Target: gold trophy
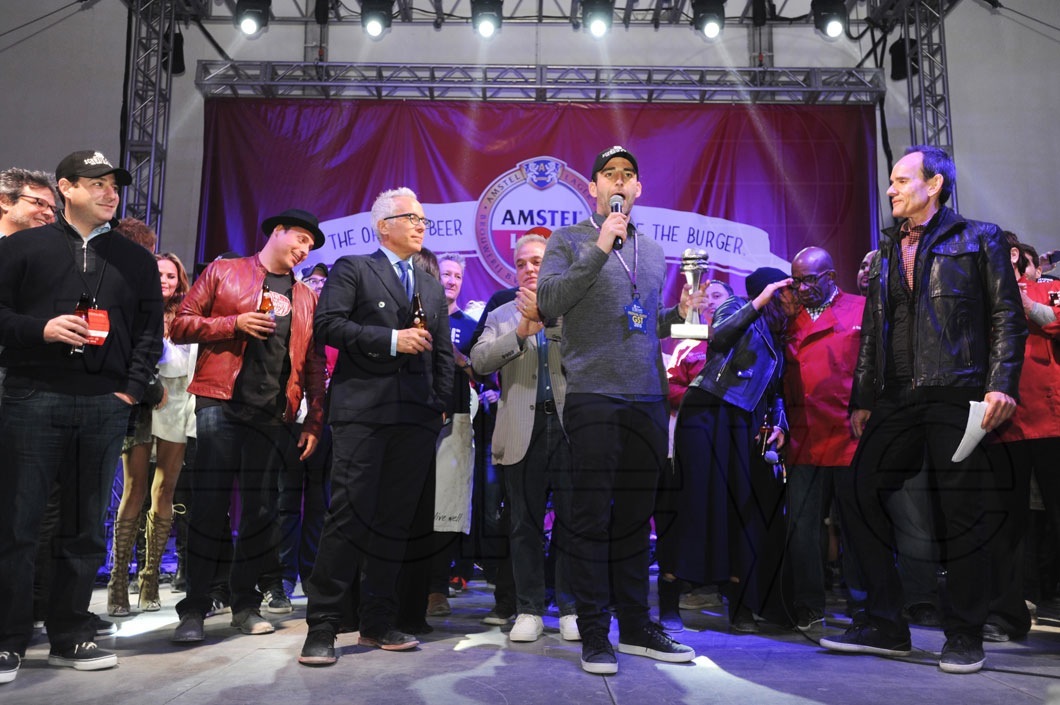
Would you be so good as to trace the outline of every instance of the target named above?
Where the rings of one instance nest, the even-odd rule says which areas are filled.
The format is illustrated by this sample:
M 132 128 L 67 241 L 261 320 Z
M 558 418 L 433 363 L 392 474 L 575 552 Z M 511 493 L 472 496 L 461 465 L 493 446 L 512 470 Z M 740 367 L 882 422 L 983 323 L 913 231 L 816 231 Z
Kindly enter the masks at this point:
M 699 289 L 704 274 L 708 268 L 709 257 L 706 251 L 701 249 L 697 250 L 689 248 L 685 250 L 682 256 L 681 269 L 693 293 Z M 709 335 L 709 324 L 701 322 L 699 311 L 690 306 L 683 324 L 676 324 L 671 327 L 671 337 L 686 339 L 706 340 Z

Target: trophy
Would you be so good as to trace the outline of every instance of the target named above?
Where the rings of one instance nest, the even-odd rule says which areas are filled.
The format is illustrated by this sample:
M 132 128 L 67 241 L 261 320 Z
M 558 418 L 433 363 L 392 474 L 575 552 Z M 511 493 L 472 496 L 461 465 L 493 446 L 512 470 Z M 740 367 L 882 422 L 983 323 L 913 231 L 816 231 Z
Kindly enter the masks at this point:
M 708 268 L 709 256 L 705 250 L 686 249 L 682 256 L 681 269 L 693 293 L 699 289 L 703 276 Z M 671 336 L 675 338 L 704 340 L 708 338 L 709 332 L 709 325 L 700 321 L 699 311 L 690 306 L 684 324 L 676 324 L 671 327 Z

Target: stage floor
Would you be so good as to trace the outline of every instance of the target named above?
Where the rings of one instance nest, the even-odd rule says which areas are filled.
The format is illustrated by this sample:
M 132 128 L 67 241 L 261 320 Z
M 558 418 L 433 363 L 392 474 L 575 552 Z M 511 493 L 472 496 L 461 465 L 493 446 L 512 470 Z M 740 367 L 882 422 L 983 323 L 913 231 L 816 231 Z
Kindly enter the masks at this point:
M 339 635 L 340 662 L 327 668 L 308 668 L 295 661 L 306 633 L 304 597 L 297 593 L 294 614 L 270 617 L 278 631 L 265 636 L 243 636 L 229 626 L 230 614 L 207 619 L 207 640 L 200 646 L 179 647 L 168 642 L 176 620 L 174 606 L 181 596 L 162 586 L 163 611 L 121 619 L 118 635 L 98 640 L 101 646 L 118 652 L 120 666 L 103 672 L 80 672 L 46 665 L 47 645 L 44 636 L 36 636 L 16 681 L 0 686 L 0 701 L 6 705 L 82 705 L 243 704 L 458 704 L 509 705 L 714 703 L 797 704 L 995 703 L 1006 705 L 1049 702 L 1060 705 L 1060 621 L 1042 617 L 1025 641 L 986 645 L 987 665 L 978 675 L 950 676 L 937 670 L 937 656 L 944 640 L 938 629 L 913 628 L 914 655 L 902 660 L 830 654 L 802 635 L 764 625 L 759 635 L 730 635 L 721 611 L 683 612 L 688 629 L 677 637 L 698 651 L 692 664 L 667 664 L 619 653 L 619 674 L 602 678 L 584 673 L 579 666 L 580 646 L 560 639 L 556 614 L 545 618 L 546 634 L 535 643 L 515 644 L 506 639 L 507 628 L 483 626 L 478 622 L 493 604 L 490 587 L 476 580 L 467 592 L 450 599 L 454 615 L 429 619 L 436 631 L 423 637 L 418 651 L 397 653 L 356 646 L 356 634 Z M 94 592 L 93 610 L 105 614 L 105 592 L 101 587 Z M 840 631 L 844 620 L 835 618 L 825 631 Z M 617 627 L 612 629 L 612 641 L 617 643 Z

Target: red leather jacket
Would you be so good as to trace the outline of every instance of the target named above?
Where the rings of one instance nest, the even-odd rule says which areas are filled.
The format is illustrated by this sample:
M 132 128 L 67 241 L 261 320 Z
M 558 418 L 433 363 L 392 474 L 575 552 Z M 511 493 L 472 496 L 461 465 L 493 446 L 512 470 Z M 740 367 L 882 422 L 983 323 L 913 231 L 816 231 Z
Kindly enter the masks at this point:
M 171 339 L 178 343 L 200 343 L 194 377 L 187 390 L 192 394 L 218 399 L 231 399 L 235 383 L 242 366 L 247 336 L 236 329 L 237 315 L 257 310 L 266 271 L 257 256 L 212 262 L 188 292 L 171 326 Z M 306 285 L 295 281 L 292 293 L 292 319 L 288 350 L 291 367 L 286 389 L 287 404 L 284 419 L 293 422 L 297 415 L 304 392 L 307 403 L 307 413 L 303 425 L 304 432 L 321 437 L 325 383 L 325 363 L 323 351 L 313 344 L 313 319 L 318 298 Z

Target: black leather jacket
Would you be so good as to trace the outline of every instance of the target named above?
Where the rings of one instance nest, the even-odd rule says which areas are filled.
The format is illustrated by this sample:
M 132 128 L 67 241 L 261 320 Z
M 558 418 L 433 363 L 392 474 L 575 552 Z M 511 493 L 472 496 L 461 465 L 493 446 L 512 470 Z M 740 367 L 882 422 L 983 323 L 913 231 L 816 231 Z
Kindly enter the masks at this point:
M 998 391 L 1017 399 L 1027 327 L 1014 274 L 1000 228 L 993 224 L 969 220 L 943 206 L 932 220 L 919 245 L 914 270 L 916 296 L 912 334 L 914 387 L 942 387 L 981 388 L 983 392 Z M 891 322 L 887 317 L 891 258 L 900 257 L 898 226 L 885 230 L 879 252 L 869 271 L 869 289 L 864 315 L 850 408 L 872 410 L 876 398 L 883 392 L 886 354 L 891 334 Z
M 765 396 L 769 406 L 771 423 L 787 432 L 788 428 L 784 412 L 784 402 L 779 392 L 783 361 L 782 353 L 765 322 L 749 301 L 732 295 L 715 310 L 704 368 L 691 384 L 750 413 L 755 411 Z

